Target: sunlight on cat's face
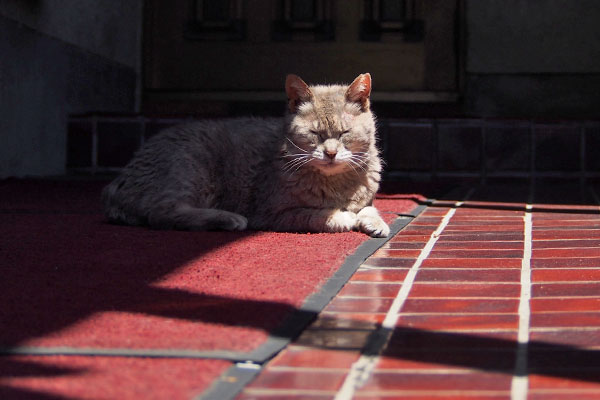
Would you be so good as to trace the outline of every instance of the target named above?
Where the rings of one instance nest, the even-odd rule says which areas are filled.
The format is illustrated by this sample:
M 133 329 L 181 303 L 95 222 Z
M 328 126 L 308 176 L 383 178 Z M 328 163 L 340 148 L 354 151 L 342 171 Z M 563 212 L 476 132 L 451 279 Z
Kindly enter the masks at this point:
M 353 170 L 357 172 L 364 169 L 368 158 L 368 151 L 370 143 L 371 132 L 362 125 L 358 116 L 345 110 L 346 106 L 343 102 L 341 109 L 333 113 L 331 107 L 327 107 L 329 112 L 324 115 L 312 104 L 302 105 L 296 116 L 292 120 L 290 132 L 288 139 L 291 145 L 290 150 L 289 170 L 295 170 L 308 167 L 318 169 L 323 175 L 332 175 Z

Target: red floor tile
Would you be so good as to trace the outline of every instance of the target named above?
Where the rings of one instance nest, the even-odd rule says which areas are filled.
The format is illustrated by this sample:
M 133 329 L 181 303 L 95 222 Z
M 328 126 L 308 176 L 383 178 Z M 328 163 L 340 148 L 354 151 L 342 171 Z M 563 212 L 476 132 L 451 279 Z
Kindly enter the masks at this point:
M 360 390 L 361 392 L 378 391 L 404 391 L 419 390 L 425 392 L 430 392 L 434 390 L 483 390 L 506 391 L 510 389 L 511 381 L 511 375 L 495 373 L 451 373 L 437 374 L 382 372 L 376 372 Z
M 599 268 L 600 264 L 600 258 L 572 258 L 568 259 L 531 259 L 531 267 L 534 268 Z
M 430 235 L 436 230 L 436 226 L 413 226 L 409 225 L 408 227 L 403 229 L 402 234 L 403 235 Z
M 523 250 L 496 250 L 492 249 L 472 250 L 446 250 L 434 248 L 429 257 L 432 258 L 451 258 L 449 259 L 459 258 L 522 258 L 523 254 Z
M 592 350 L 571 348 L 561 349 L 562 348 L 548 350 L 548 349 L 531 348 L 528 353 L 528 365 L 532 374 L 543 374 L 551 376 L 570 376 L 571 373 L 585 375 L 585 372 L 591 370 L 596 378 L 596 382 L 600 383 L 597 378 L 600 374 L 600 358 L 598 357 L 600 351 L 596 350 Z
M 354 350 L 358 351 L 364 347 L 371 332 L 368 330 L 350 330 L 346 329 L 342 330 L 336 329 L 306 329 L 296 341 L 297 345 L 301 346 L 323 348 L 342 350 Z
M 520 283 L 520 270 L 516 269 L 435 269 L 423 269 L 418 272 L 416 281 L 421 282 L 506 282 Z
M 280 371 L 267 369 L 264 373 L 260 374 L 258 378 L 249 385 L 246 390 L 251 393 L 252 390 L 259 389 L 307 389 L 321 391 L 329 391 L 333 392 L 337 390 L 342 383 L 345 376 L 345 372 L 333 371 L 330 372 L 321 370 L 317 371 L 295 370 L 297 371 Z
M 537 298 L 531 299 L 530 303 L 531 311 L 535 313 L 546 312 L 566 312 L 589 311 L 596 311 L 600 312 L 600 297 L 594 298 Z
M 482 224 L 478 225 L 474 224 L 470 225 L 455 225 L 449 224 L 444 230 L 444 232 L 450 233 L 454 232 L 469 233 L 477 232 L 488 233 L 494 232 L 509 233 L 517 234 L 524 231 L 523 224 L 500 225 Z
M 400 315 L 396 326 L 408 327 L 417 329 L 455 331 L 482 330 L 518 330 L 518 315 L 514 314 L 470 315 L 424 315 Z
M 357 311 L 346 313 L 324 312 L 314 321 L 310 327 L 310 329 L 326 329 L 331 330 L 335 329 L 342 330 L 372 330 L 379 326 L 386 315 L 383 313 L 361 313 Z
M 597 378 L 600 371 L 596 371 L 583 371 L 577 372 L 569 371 L 565 371 L 564 376 L 552 376 L 538 375 L 534 374 L 529 377 L 529 384 L 530 390 L 535 391 L 542 390 L 549 391 L 554 390 L 562 392 L 563 398 L 567 398 L 580 399 L 577 392 L 566 393 L 567 390 L 580 389 L 584 389 L 587 391 L 594 390 L 596 398 L 600 398 L 600 380 Z
M 528 394 L 528 400 L 569 400 L 573 399 L 580 400 L 598 400 L 600 397 L 600 392 L 593 390 L 594 391 L 571 390 L 564 390 L 556 389 L 554 390 L 542 390 L 538 392 L 534 390 L 530 390 Z
M 538 249 L 565 248 L 571 248 L 594 247 L 600 247 L 600 239 L 584 239 L 580 240 L 576 239 L 572 239 L 568 240 L 537 240 L 533 242 L 533 248 L 537 250 Z
M 491 225 L 514 226 L 519 226 L 521 230 L 523 226 L 523 217 L 507 217 L 485 218 L 487 217 L 476 218 L 468 216 L 455 216 L 450 220 L 449 226 L 460 226 L 483 225 Z
M 490 207 L 493 207 L 493 203 L 487 203 L 483 202 L 478 204 L 484 208 L 472 208 L 468 205 L 475 205 L 472 203 L 467 203 L 462 207 L 457 209 L 455 216 L 457 218 L 464 216 L 467 218 L 480 217 L 491 218 L 502 217 L 500 218 L 513 217 L 522 218 L 524 214 L 525 209 L 525 205 L 520 206 L 513 203 L 507 204 L 507 206 L 512 208 L 519 207 L 524 210 L 514 210 L 510 209 L 498 210 L 490 209 Z
M 434 360 L 428 355 L 423 355 L 422 352 L 408 352 L 404 348 L 404 358 L 399 355 L 395 355 L 387 350 L 377 359 L 376 370 L 384 371 L 388 370 L 392 371 L 397 370 L 417 370 L 421 371 L 430 370 L 458 371 L 468 369 L 460 364 L 450 362 L 447 357 L 443 357 L 439 360 Z M 386 352 L 391 354 L 386 356 Z
M 452 249 L 475 250 L 484 250 L 488 249 L 495 250 L 523 250 L 523 242 L 519 241 L 468 241 L 464 242 L 439 240 L 434 247 L 437 249 L 443 250 Z
M 393 298 L 346 298 L 337 296 L 339 297 L 334 298 L 324 310 L 328 312 L 353 312 L 358 313 L 362 312 L 379 313 L 386 313 L 393 301 Z
M 518 298 L 520 294 L 520 285 L 510 284 L 461 284 L 453 283 L 433 284 L 417 283 L 414 284 L 410 294 L 410 298 L 450 298 L 463 297 L 467 298 L 472 297 L 497 298 Z
M 408 273 L 408 269 L 394 269 L 376 270 L 362 269 L 364 270 L 359 270 L 352 276 L 351 281 L 360 281 L 383 282 L 402 282 Z
M 410 225 L 413 226 L 431 226 L 436 227 L 440 224 L 444 217 L 440 216 L 424 216 L 422 217 L 418 217 L 411 222 Z
M 559 212 L 542 212 L 538 211 L 533 214 L 533 221 L 552 220 L 559 220 L 563 221 L 576 220 L 600 220 L 600 215 L 592 213 L 588 214 L 578 214 Z
M 454 241 L 464 242 L 475 241 L 522 241 L 524 237 L 523 233 L 492 232 L 491 233 L 485 232 L 478 232 L 460 233 L 459 231 L 449 232 L 444 231 L 437 242 Z
M 396 267 L 401 268 L 408 268 L 412 267 L 415 262 L 416 258 L 408 258 L 404 259 L 396 258 L 385 258 L 371 257 L 364 262 L 364 266 L 383 267 L 388 267 L 392 268 Z
M 430 234 L 426 235 L 422 234 L 418 235 L 412 234 L 406 234 L 402 231 L 399 233 L 391 239 L 390 239 L 389 243 L 404 242 L 412 242 L 427 243 L 430 238 Z
M 568 248 L 566 249 L 534 249 L 532 253 L 532 258 L 570 258 L 593 257 L 597 258 L 600 257 L 600 248 Z
M 600 229 L 600 219 L 597 218 L 585 219 L 533 219 L 534 225 L 537 229 L 553 228 L 560 229 L 567 229 L 571 228 L 584 229 Z
M 449 368 L 458 369 L 474 369 L 503 371 L 511 375 L 514 368 L 516 353 L 513 351 L 489 350 L 483 349 L 473 349 L 473 351 L 467 351 L 460 349 L 455 351 L 407 349 L 403 348 L 401 349 L 385 349 L 383 352 L 385 363 L 380 362 L 377 367 L 379 369 L 399 369 L 403 368 L 410 369 L 427 369 L 436 368 L 445 369 Z
M 531 315 L 530 324 L 530 328 L 575 327 L 600 327 L 600 312 L 570 312 L 566 313 L 535 313 Z
M 318 394 L 313 391 L 308 390 L 304 391 L 293 391 L 289 392 L 272 390 L 274 391 L 262 390 L 259 389 L 242 393 L 240 396 L 236 397 L 236 400 L 331 400 L 335 394 Z
M 379 249 L 374 255 L 374 257 L 383 258 L 416 258 L 420 255 L 421 251 L 420 249 L 401 250 L 389 249 Z
M 294 367 L 317 368 L 349 369 L 352 363 L 356 361 L 360 355 L 358 351 L 347 351 L 323 349 L 314 349 L 314 348 L 292 345 L 287 348 L 274 359 L 270 365 L 272 367 Z
M 562 230 L 556 229 L 538 230 L 534 229 L 532 233 L 533 240 L 549 240 L 572 239 L 600 239 L 600 229 L 576 229 Z
M 516 313 L 518 312 L 518 299 L 424 299 L 420 299 L 408 298 L 404 304 L 401 312 L 410 313 Z
M 510 400 L 510 392 L 508 391 L 483 392 L 479 391 L 468 392 L 464 391 L 451 391 L 422 392 L 424 391 L 403 392 L 394 394 L 367 394 L 363 395 L 359 394 L 353 397 L 353 400 L 438 400 L 494 400 Z
M 537 283 L 542 282 L 551 282 L 574 281 L 600 281 L 600 265 L 598 269 L 536 269 L 532 271 L 532 281 Z
M 521 268 L 521 259 L 505 259 L 483 258 L 467 258 L 445 259 L 434 259 L 428 258 L 421 263 L 421 268 L 500 268 Z
M 532 285 L 532 297 L 557 297 L 570 296 L 574 297 L 581 296 L 598 296 L 600 293 L 600 282 L 588 283 L 541 283 Z
M 388 242 L 383 248 L 395 250 L 413 250 L 417 249 L 419 250 L 423 249 L 427 241 L 402 242 L 395 241 L 397 242 Z
M 443 216 L 455 205 L 455 201 L 436 201 L 433 207 L 428 208 L 420 215 L 424 217 L 429 216 Z
M 570 330 L 564 329 L 549 331 L 539 331 L 533 330 L 530 334 L 529 338 L 530 342 L 530 348 L 552 348 L 555 346 L 563 346 L 576 347 L 582 349 L 589 348 L 600 349 L 600 328 L 596 327 L 596 329 L 587 329 L 583 330 L 579 329 Z
M 400 352 L 406 349 L 416 349 L 424 351 L 455 351 L 459 350 L 472 351 L 475 349 L 482 350 L 496 350 L 513 351 L 516 345 L 517 335 L 517 331 L 489 331 L 467 332 L 427 331 L 418 329 L 406 328 L 399 328 L 393 332 L 387 348 L 390 353 Z
M 386 284 L 364 283 L 356 283 L 350 282 L 345 285 L 339 293 L 339 296 L 369 297 L 380 297 L 395 298 L 402 284 Z

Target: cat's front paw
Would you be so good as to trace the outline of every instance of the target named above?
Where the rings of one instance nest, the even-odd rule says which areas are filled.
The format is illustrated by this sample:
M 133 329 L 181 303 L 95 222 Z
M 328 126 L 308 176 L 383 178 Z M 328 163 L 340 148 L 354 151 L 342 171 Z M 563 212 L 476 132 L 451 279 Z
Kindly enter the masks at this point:
M 365 207 L 357 214 L 359 229 L 363 232 L 373 237 L 385 237 L 389 236 L 390 232 L 390 228 L 380 216 L 377 210 L 373 207 Z
M 336 211 L 327 219 L 326 224 L 327 230 L 330 232 L 344 232 L 352 230 L 356 228 L 358 221 L 357 216 L 355 213 L 348 211 Z

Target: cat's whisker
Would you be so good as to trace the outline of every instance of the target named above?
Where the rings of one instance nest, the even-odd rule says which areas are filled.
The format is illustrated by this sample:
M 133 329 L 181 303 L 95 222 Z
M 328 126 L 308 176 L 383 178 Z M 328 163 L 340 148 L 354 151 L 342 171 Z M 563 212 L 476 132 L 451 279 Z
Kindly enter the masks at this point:
M 350 166 L 357 176 L 361 176 L 360 175 L 358 171 L 353 165 L 352 163 L 347 164 Z
M 303 160 L 307 158 L 310 158 L 310 155 L 294 155 L 296 156 L 292 159 L 286 162 L 285 165 L 297 162 L 300 160 Z
M 295 147 L 299 150 L 304 153 L 308 153 L 309 152 L 301 148 L 297 145 L 290 139 L 287 137 L 285 138 Z
M 351 157 L 348 159 L 356 163 L 361 165 L 366 166 L 368 162 L 366 161 L 369 161 L 365 158 L 357 157 Z
M 354 158 L 356 157 L 352 157 L 348 159 L 350 167 L 351 166 L 355 166 L 361 169 L 362 171 L 367 172 L 367 169 L 365 168 L 366 164 L 366 161 L 361 159 L 358 160 Z
M 301 160 L 295 164 L 291 165 L 287 168 L 283 171 L 292 175 L 305 165 L 309 163 L 312 159 L 311 157 L 307 157 L 307 158 Z
M 299 165 L 292 171 L 291 172 L 292 174 L 296 172 L 305 165 L 309 162 L 310 162 L 310 160 L 305 162 L 304 163 Z
M 294 169 L 293 173 L 294 172 L 307 163 L 311 161 L 312 157 L 309 155 L 299 155 L 299 156 L 285 163 L 282 168 L 284 171 L 289 172 L 293 169 Z

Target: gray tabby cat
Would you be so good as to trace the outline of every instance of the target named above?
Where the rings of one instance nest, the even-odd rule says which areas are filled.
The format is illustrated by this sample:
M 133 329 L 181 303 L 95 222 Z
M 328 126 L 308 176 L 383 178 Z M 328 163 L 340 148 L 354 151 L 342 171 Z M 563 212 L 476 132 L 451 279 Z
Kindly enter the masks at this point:
M 240 118 L 197 122 L 170 128 L 151 138 L 117 178 L 103 189 L 102 197 L 109 221 L 134 225 L 146 225 L 161 229 L 206 230 L 242 230 L 246 229 L 311 232 L 336 232 L 359 230 L 375 237 L 386 237 L 390 230 L 371 203 L 379 187 L 381 163 L 376 145 L 375 119 L 370 109 L 371 76 L 367 73 L 359 76 L 349 85 L 309 86 L 297 76 L 289 75 L 286 80 L 289 111 L 284 119 L 264 119 Z

